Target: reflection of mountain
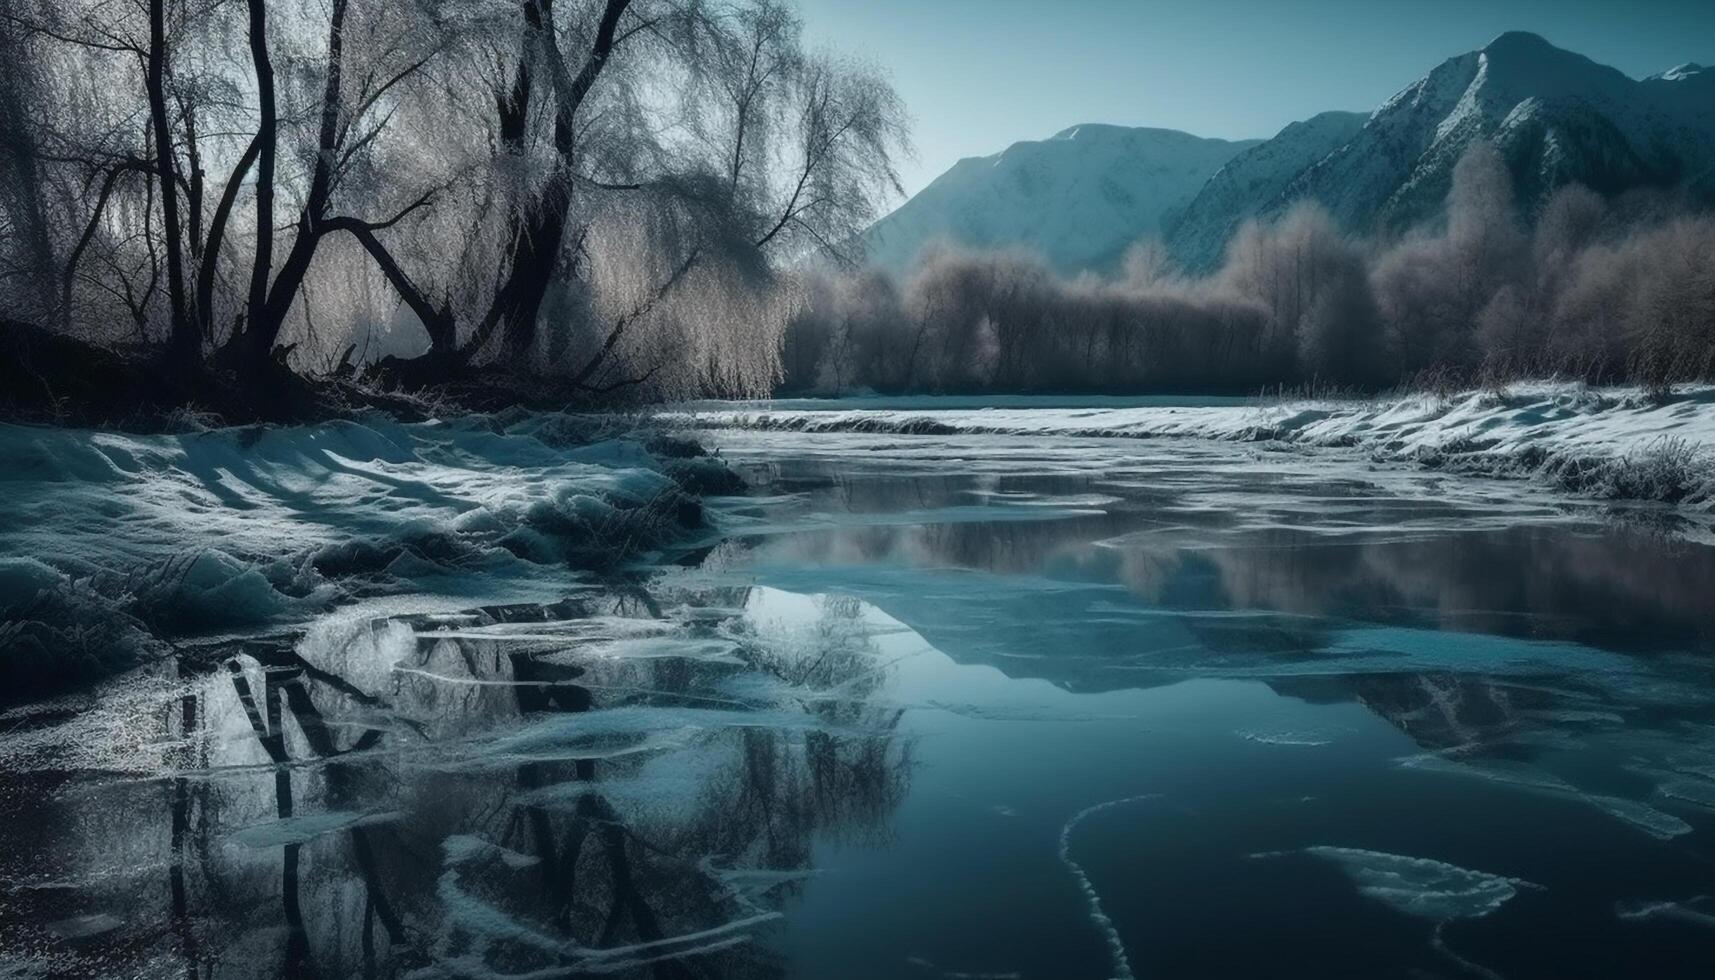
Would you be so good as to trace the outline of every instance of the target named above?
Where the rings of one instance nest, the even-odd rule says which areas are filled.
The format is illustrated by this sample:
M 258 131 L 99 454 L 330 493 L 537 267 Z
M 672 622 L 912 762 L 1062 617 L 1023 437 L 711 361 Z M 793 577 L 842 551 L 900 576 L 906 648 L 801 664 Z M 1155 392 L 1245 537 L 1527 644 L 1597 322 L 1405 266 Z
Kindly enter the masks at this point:
M 1539 688 L 1503 684 L 1479 675 L 1404 672 L 1387 674 L 1350 674 L 1322 677 L 1295 677 L 1270 679 L 1269 686 L 1279 693 L 1315 703 L 1358 702 L 1399 729 L 1427 752 L 1475 746 L 1489 746 L 1516 733 L 1524 722 L 1521 712 L 1548 710 L 1554 702 L 1554 695 Z
M 170 708 L 172 743 L 132 765 L 167 773 L 168 793 L 137 793 L 129 783 L 99 784 L 83 795 L 29 800 L 61 833 L 52 850 L 69 903 L 48 903 L 6 926 L 8 944 L 70 927 L 52 920 L 61 906 L 123 911 L 53 969 L 54 974 L 400 976 L 425 967 L 433 974 L 499 977 L 592 973 L 663 977 L 778 975 L 782 966 L 752 941 L 813 870 L 811 842 L 820 836 L 875 829 L 905 793 L 910 748 L 894 737 L 900 711 L 864 703 L 882 677 L 860 605 L 835 600 L 794 607 L 801 622 L 783 635 L 779 610 L 748 589 L 671 597 L 672 615 L 642 590 L 545 606 L 498 607 L 449 618 L 382 621 L 317 632 L 301 643 L 255 643 L 158 694 L 145 690 L 132 723 L 147 729 Z M 805 693 L 838 689 L 843 696 L 822 704 Z M 153 869 L 169 879 L 160 910 Z M 116 841 L 132 851 L 114 864 Z M 20 873 L 0 858 L 0 876 Z

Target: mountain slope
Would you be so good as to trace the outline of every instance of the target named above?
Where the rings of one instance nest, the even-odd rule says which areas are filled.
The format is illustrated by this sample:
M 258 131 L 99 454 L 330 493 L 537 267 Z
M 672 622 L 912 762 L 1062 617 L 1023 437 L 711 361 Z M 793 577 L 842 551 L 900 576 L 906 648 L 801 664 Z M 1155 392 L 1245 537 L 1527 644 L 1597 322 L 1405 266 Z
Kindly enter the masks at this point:
M 1277 136 L 1241 152 L 1214 174 L 1175 222 L 1168 239 L 1174 255 L 1190 268 L 1203 268 L 1216 263 L 1226 242 L 1242 223 L 1274 203 L 1299 175 L 1356 136 L 1369 118 L 1363 113 L 1330 111 L 1287 126 Z
M 1167 219 L 1186 205 L 1216 170 L 1259 142 L 1206 139 L 1171 130 L 1083 124 L 1066 130 L 1047 140 L 1019 142 L 997 155 L 962 160 L 894 212 L 875 224 L 864 236 L 871 263 L 896 273 L 906 270 L 924 247 L 938 240 L 978 248 L 1028 247 L 1039 251 L 1063 273 L 1112 266 L 1136 238 L 1162 231 Z

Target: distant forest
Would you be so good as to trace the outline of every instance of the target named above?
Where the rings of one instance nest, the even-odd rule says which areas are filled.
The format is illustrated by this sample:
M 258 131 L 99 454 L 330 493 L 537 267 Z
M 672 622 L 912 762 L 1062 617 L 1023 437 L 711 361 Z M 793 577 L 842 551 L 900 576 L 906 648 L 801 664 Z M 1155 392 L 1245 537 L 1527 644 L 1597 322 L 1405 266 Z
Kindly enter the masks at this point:
M 1255 391 L 1266 388 L 1375 390 L 1403 385 L 1473 385 L 1548 374 L 1602 383 L 1637 382 L 1654 388 L 1715 375 L 1715 216 L 1690 210 L 1670 192 L 1636 191 L 1608 200 L 1577 184 L 1563 186 L 1532 217 L 1519 213 L 1505 161 L 1491 145 L 1478 141 L 1458 161 L 1442 221 L 1402 237 L 1370 241 L 1348 235 L 1314 202 L 1302 202 L 1274 223 L 1247 223 L 1227 246 L 1223 266 L 1205 278 L 1182 275 L 1157 241 L 1134 245 L 1119 276 L 1063 279 L 1030 253 L 931 248 L 902 283 L 874 272 L 814 274 L 786 337 L 784 390 L 803 392 L 1056 392 Z

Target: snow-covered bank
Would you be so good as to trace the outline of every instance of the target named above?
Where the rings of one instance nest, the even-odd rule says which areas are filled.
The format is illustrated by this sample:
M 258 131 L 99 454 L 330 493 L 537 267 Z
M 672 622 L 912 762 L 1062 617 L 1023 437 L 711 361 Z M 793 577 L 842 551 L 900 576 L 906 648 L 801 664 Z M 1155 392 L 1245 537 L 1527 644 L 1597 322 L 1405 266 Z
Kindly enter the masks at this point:
M 707 534 L 697 492 L 730 489 L 734 476 L 691 444 L 636 435 L 607 439 L 601 422 L 568 415 L 516 413 L 419 424 L 341 421 L 301 427 L 253 427 L 150 436 L 97 431 L 0 425 L 0 689 L 6 697 L 123 668 L 164 649 L 164 639 L 299 622 L 340 602 L 390 595 L 452 595 L 462 600 L 558 598 L 579 572 L 621 565 Z
M 1708 508 L 1715 502 L 1715 387 L 1689 388 L 1665 399 L 1652 399 L 1636 389 L 1592 389 L 1575 385 L 1541 383 L 1453 395 L 1420 394 L 1371 400 L 1312 400 L 1234 404 L 1162 404 L 1162 399 L 1070 401 L 1045 399 L 1041 408 L 1013 400 L 1004 408 L 975 408 L 957 401 L 942 409 L 913 398 L 898 408 L 886 399 L 842 399 L 815 406 L 799 401 L 780 408 L 764 403 L 690 407 L 664 416 L 663 421 L 686 426 L 786 431 L 1098 438 L 1180 438 L 1281 443 L 1360 453 L 1380 461 L 1418 464 L 1479 475 L 1541 478 L 1574 493 L 1613 499 L 1645 499 Z

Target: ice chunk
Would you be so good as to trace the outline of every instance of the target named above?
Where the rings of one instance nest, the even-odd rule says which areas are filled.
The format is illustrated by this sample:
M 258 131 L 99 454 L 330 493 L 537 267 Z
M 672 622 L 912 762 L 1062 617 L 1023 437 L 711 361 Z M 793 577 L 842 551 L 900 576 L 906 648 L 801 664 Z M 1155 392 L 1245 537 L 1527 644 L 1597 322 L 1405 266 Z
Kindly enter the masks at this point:
M 1307 853 L 1335 864 L 1346 874 L 1361 894 L 1406 914 L 1441 922 L 1487 916 L 1501 907 L 1523 888 L 1540 889 L 1537 885 L 1519 879 L 1463 868 L 1437 860 L 1348 847 L 1320 845 L 1303 849 Z M 1280 857 L 1280 851 L 1254 855 L 1258 857 Z
M 1630 921 L 1665 919 L 1682 922 L 1715 930 L 1715 900 L 1708 896 L 1698 896 L 1684 902 L 1633 900 L 1623 901 L 1617 904 L 1615 911 L 1619 918 Z
M 1669 777 L 1659 784 L 1656 789 L 1658 795 L 1684 802 L 1688 802 L 1706 808 L 1715 809 L 1715 782 L 1691 777 Z
M 1491 760 L 1480 763 L 1465 763 L 1449 759 L 1438 753 L 1424 753 L 1394 760 L 1399 767 L 1418 771 L 1466 777 L 1543 792 L 1577 796 L 1581 794 L 1575 786 L 1544 770 L 1527 764 Z
M 1241 730 L 1234 733 L 1239 737 L 1245 740 L 1267 745 L 1297 747 L 1319 747 L 1329 745 L 1335 740 L 1337 733 L 1329 730 Z
M 472 863 L 484 860 L 498 860 L 507 867 L 517 869 L 534 866 L 540 863 L 540 858 L 514 851 L 473 835 L 451 835 L 441 842 L 447 865 Z
M 800 883 L 823 873 L 821 869 L 810 868 L 781 870 L 750 868 L 720 868 L 714 862 L 713 857 L 706 857 L 699 864 L 699 869 L 706 875 L 718 882 L 729 897 L 741 906 L 754 912 L 766 911 L 759 900 L 776 889 L 789 885 Z
M 52 922 L 46 927 L 49 932 L 59 938 L 72 941 L 88 939 L 119 929 L 124 925 L 122 920 L 108 913 L 94 913 Z
M 704 928 L 658 939 L 619 946 L 596 948 L 554 934 L 545 927 L 513 915 L 461 886 L 459 868 L 483 844 L 458 834 L 443 841 L 445 868 L 437 884 L 437 894 L 447 914 L 447 924 L 475 938 L 480 948 L 499 942 L 570 960 L 556 975 L 621 973 L 661 961 L 706 954 L 748 942 L 753 928 L 781 917 L 779 912 L 758 912 Z M 451 968 L 456 975 L 481 977 L 498 976 L 481 955 L 469 955 L 440 961 L 439 968 Z M 443 975 L 439 971 L 414 975 Z
M 486 771 L 512 768 L 520 764 L 551 762 L 608 761 L 649 755 L 684 746 L 698 730 L 686 727 L 656 732 L 648 732 L 627 741 L 600 740 L 591 742 L 577 741 L 562 743 L 517 737 L 503 737 L 472 758 L 441 763 L 435 767 L 445 771 Z
M 1489 760 L 1479 763 L 1464 763 L 1450 760 L 1439 754 L 1429 753 L 1397 759 L 1396 764 L 1403 768 L 1475 778 L 1586 803 L 1644 832 L 1661 839 L 1670 839 L 1690 832 L 1692 828 L 1682 820 L 1640 802 L 1620 797 L 1588 793 L 1550 773 L 1528 764 Z
M 293 844 L 301 844 L 325 835 L 360 827 L 392 822 L 403 817 L 400 812 L 367 812 L 328 811 L 319 813 L 288 817 L 249 826 L 234 832 L 230 838 L 233 842 L 252 849 L 264 849 Z
M 1691 832 L 1692 827 L 1679 818 L 1639 802 L 1618 797 L 1585 794 L 1584 799 L 1610 815 L 1659 839 L 1668 840 Z
M 32 558 L 24 557 L 0 557 L 0 613 L 22 607 L 33 601 L 40 592 L 62 586 L 67 579 L 61 573 Z

